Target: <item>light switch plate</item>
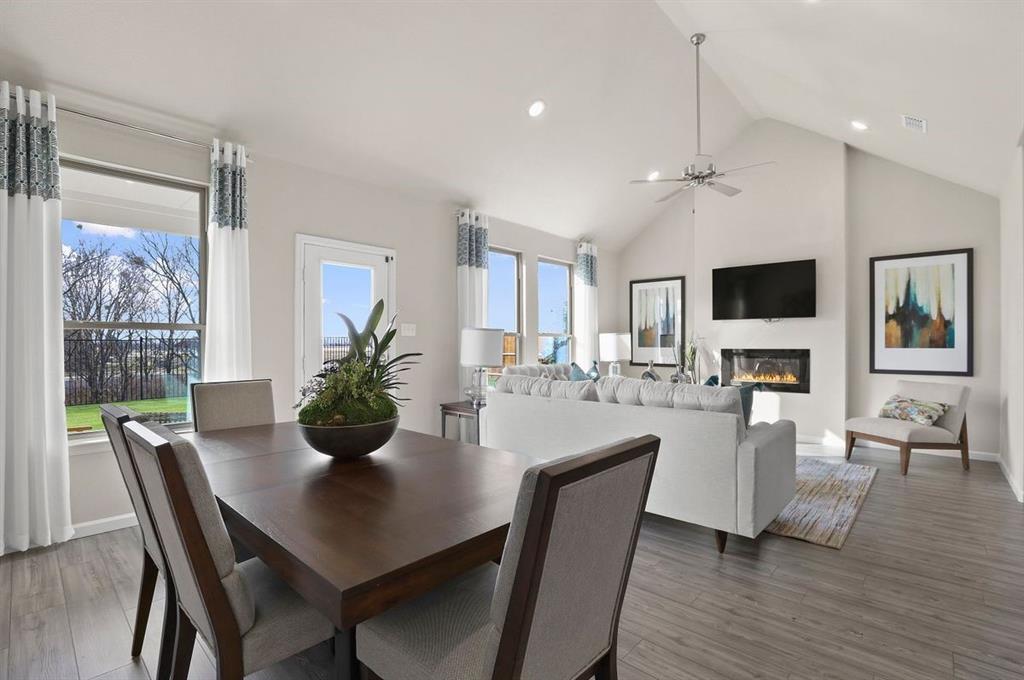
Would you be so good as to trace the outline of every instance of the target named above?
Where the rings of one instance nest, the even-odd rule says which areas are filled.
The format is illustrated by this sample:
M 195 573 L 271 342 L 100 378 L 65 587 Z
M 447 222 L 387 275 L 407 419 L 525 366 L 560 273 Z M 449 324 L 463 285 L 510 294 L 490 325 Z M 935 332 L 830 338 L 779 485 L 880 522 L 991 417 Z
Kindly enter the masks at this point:
M 401 326 L 401 336 L 406 337 L 412 337 L 416 336 L 416 324 L 402 323 Z

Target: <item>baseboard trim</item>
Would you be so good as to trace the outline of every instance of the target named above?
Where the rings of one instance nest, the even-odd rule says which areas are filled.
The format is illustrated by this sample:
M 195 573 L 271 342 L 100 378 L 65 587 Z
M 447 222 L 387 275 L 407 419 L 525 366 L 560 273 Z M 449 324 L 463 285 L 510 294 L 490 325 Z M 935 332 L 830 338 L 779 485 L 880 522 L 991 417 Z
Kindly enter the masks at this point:
M 806 455 L 813 455 L 825 457 L 830 456 L 845 456 L 844 446 L 823 443 L 822 438 L 804 435 L 797 435 L 797 444 L 811 445 L 823 448 L 821 452 L 802 454 Z M 998 453 L 970 450 L 970 459 L 974 461 L 1002 463 L 1002 458 Z M 920 449 L 914 448 L 913 453 L 914 457 L 920 454 L 944 457 L 960 458 L 960 452 L 955 450 L 938 450 Z M 896 451 L 896 447 L 866 440 L 858 440 L 855 445 L 859 448 L 875 448 Z
M 72 538 L 81 538 L 93 535 L 114 531 L 128 527 L 135 526 L 138 522 L 134 513 L 126 513 L 128 514 L 119 515 L 73 524 L 74 534 Z
M 999 457 L 998 464 L 1003 474 L 1018 502 L 1024 503 L 1024 489 L 1016 483 L 1007 467 L 1005 459 L 1003 457 Z

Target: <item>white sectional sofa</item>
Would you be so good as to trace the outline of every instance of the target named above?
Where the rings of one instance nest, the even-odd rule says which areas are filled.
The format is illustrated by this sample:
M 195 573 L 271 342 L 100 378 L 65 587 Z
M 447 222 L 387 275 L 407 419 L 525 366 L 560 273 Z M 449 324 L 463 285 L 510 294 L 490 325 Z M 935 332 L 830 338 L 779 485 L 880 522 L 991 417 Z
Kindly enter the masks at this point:
M 660 436 L 662 443 L 646 511 L 715 529 L 720 552 L 728 534 L 756 537 L 786 506 L 795 493 L 796 437 L 792 420 L 745 426 L 738 389 L 675 384 L 620 377 L 603 377 L 596 381 L 569 381 L 564 367 L 508 367 L 488 396 L 487 406 L 481 411 L 481 443 L 486 446 L 520 452 L 545 460 L 594 448 L 628 437 L 649 434 Z

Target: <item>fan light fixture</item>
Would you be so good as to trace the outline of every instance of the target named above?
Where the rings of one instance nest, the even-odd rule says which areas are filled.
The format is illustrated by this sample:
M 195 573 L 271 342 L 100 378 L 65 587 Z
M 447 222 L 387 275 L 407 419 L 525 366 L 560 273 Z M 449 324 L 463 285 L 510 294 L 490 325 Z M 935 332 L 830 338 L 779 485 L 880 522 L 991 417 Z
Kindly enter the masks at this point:
M 534 118 L 538 117 L 543 114 L 546 108 L 546 103 L 542 100 L 535 100 L 530 106 L 528 110 L 529 116 Z
M 851 120 L 850 124 L 852 128 L 858 131 L 867 131 L 870 127 L 865 123 L 858 120 Z
M 657 180 L 660 176 L 660 171 L 654 170 L 647 175 L 647 181 L 652 182 Z

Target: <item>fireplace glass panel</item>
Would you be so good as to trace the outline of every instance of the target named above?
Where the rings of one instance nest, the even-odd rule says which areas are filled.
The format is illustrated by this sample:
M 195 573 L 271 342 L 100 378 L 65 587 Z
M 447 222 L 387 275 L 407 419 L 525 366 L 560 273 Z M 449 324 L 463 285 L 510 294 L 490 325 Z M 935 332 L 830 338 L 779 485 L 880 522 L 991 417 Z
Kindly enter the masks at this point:
M 779 349 L 723 349 L 722 354 L 722 384 L 736 386 L 761 383 L 768 391 L 810 393 L 809 366 L 809 350 Z

